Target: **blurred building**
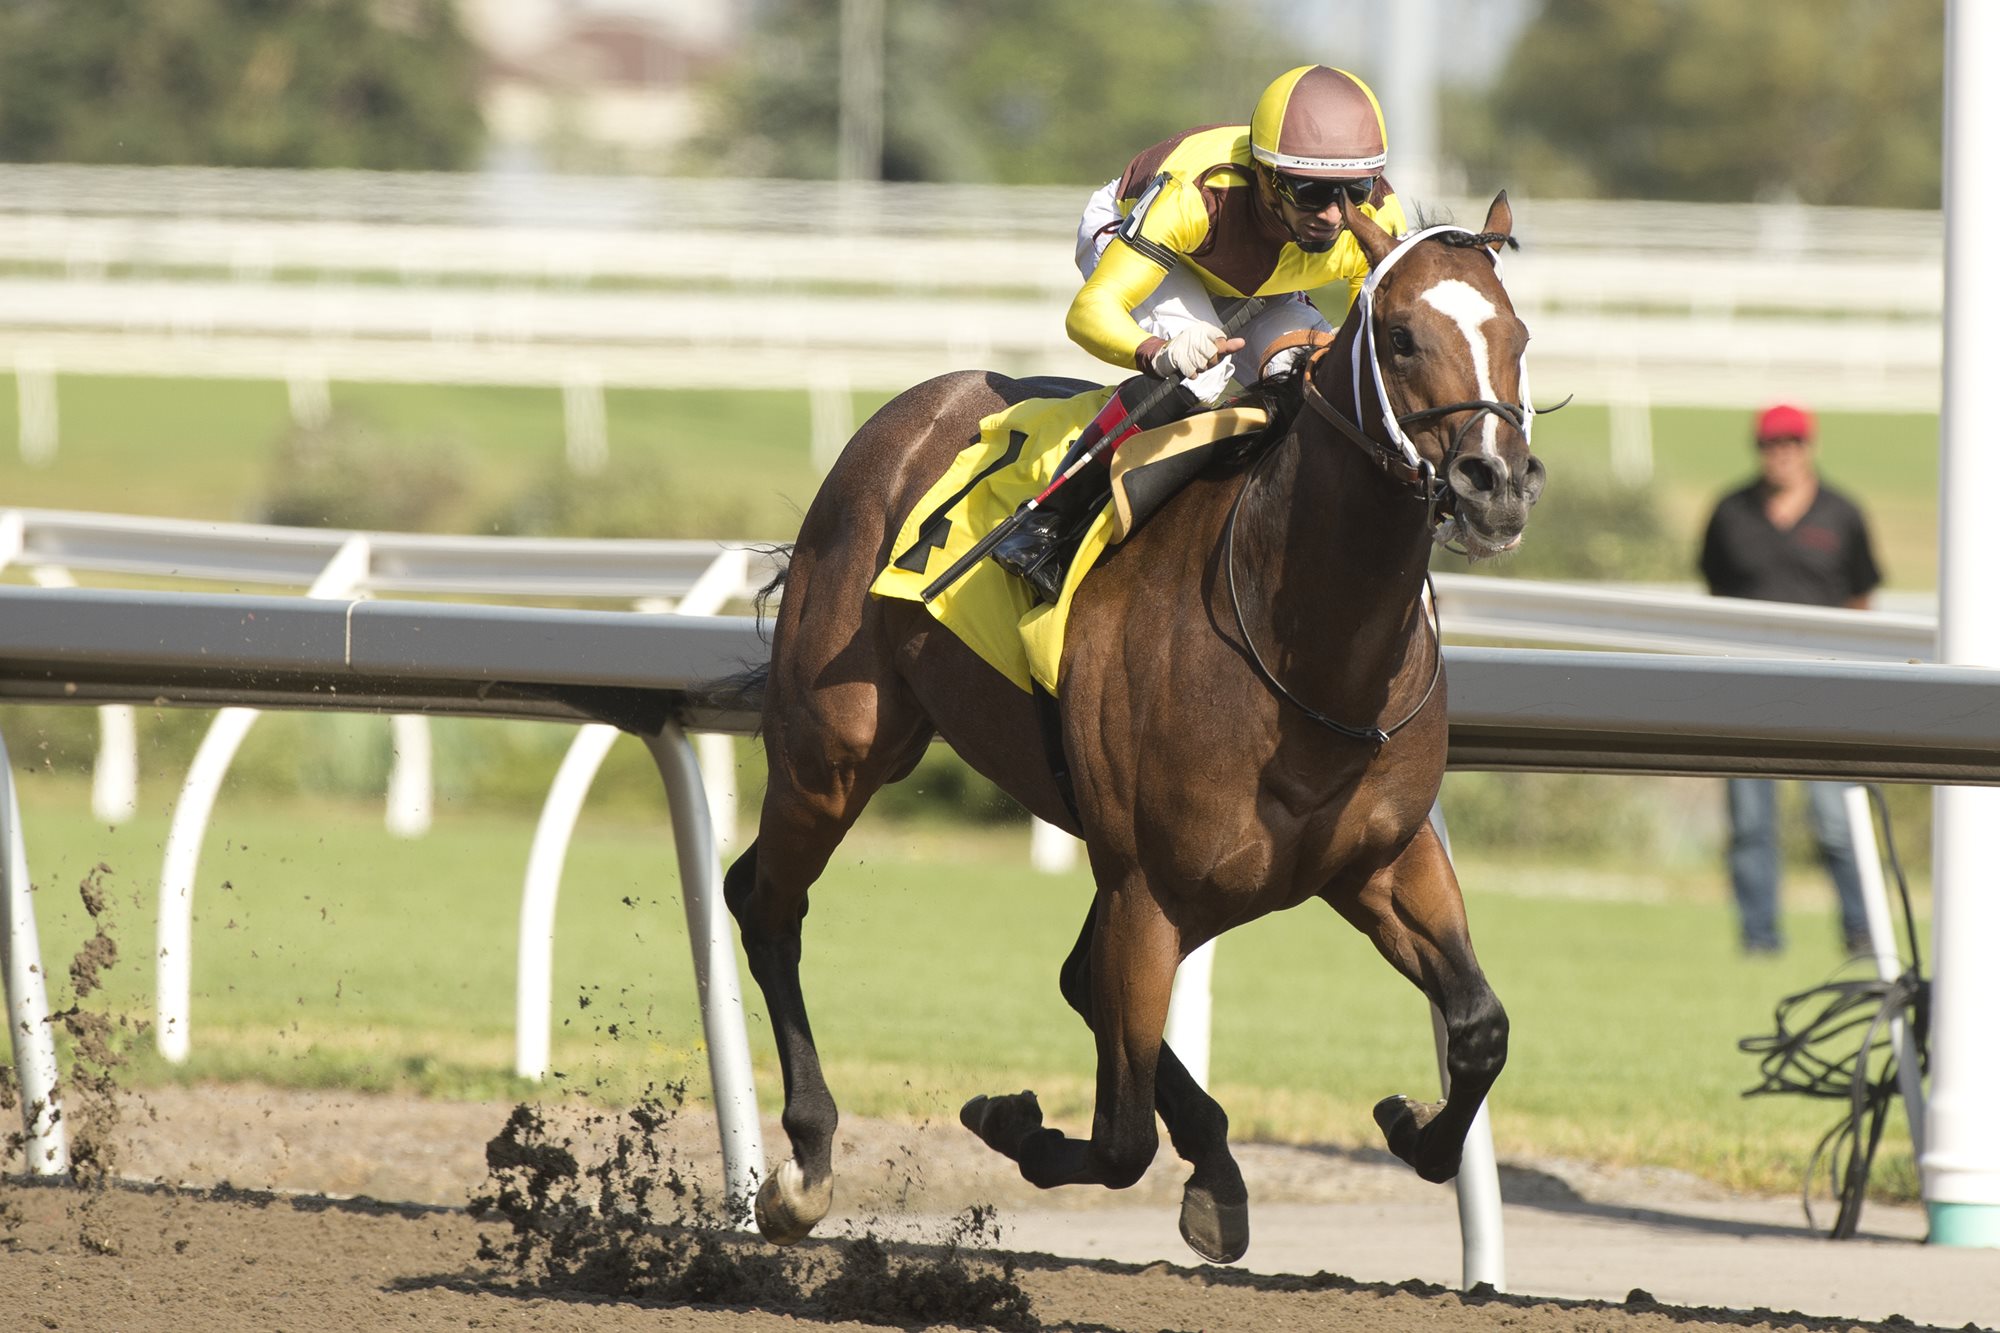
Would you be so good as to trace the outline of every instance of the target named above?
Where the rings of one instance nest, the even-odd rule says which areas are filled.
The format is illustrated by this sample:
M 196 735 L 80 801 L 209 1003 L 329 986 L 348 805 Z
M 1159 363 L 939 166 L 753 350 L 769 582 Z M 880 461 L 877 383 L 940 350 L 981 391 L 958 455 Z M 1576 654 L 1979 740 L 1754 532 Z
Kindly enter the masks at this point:
M 490 61 L 483 107 L 496 166 L 582 171 L 658 170 L 668 164 L 676 147 L 695 129 L 697 113 L 694 89 L 702 75 L 725 58 L 745 27 L 742 0 L 460 0 L 464 24 Z

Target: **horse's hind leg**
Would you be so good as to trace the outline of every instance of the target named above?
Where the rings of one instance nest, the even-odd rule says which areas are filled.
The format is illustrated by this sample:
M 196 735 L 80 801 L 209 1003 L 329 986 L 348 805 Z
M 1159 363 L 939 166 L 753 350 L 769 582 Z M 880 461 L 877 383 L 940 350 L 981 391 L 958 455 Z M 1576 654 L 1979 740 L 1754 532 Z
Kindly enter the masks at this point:
M 1434 831 L 1426 824 L 1398 859 L 1372 877 L 1354 897 L 1328 895 L 1336 909 L 1369 937 L 1388 961 L 1425 992 L 1442 1013 L 1447 1036 L 1446 1066 L 1451 1086 L 1442 1102 L 1418 1102 L 1403 1096 L 1388 1097 L 1375 1106 L 1375 1117 L 1393 1151 L 1427 1180 L 1440 1183 L 1456 1176 L 1466 1134 L 1479 1107 L 1505 1064 L 1509 1031 L 1508 1018 L 1475 959 L 1455 874 Z
M 838 1110 L 824 1079 L 810 1027 L 799 976 L 808 891 L 870 797 L 881 785 L 905 773 L 929 736 L 929 726 L 912 709 L 862 708 L 838 715 L 820 699 L 766 727 L 770 777 L 755 842 L 732 865 L 725 878 L 725 897 L 737 923 L 750 970 L 763 993 L 778 1052 L 784 1087 L 783 1123 L 794 1155 L 760 1186 L 754 1212 L 760 1232 L 774 1244 L 789 1244 L 802 1239 L 830 1208 L 832 1197 L 831 1151 Z

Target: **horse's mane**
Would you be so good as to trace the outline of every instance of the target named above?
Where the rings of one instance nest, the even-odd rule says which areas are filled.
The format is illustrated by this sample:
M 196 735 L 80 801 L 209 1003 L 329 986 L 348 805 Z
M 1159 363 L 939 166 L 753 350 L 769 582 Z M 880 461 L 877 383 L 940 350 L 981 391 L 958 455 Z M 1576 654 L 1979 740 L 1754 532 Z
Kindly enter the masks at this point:
M 1434 239 L 1458 248 L 1503 245 L 1510 249 L 1519 250 L 1519 242 L 1510 233 L 1490 232 L 1466 233 L 1454 232 L 1440 235 Z M 1411 228 L 1413 232 L 1441 225 L 1453 225 L 1454 221 L 1448 209 L 1440 209 L 1434 213 L 1422 203 L 1413 203 L 1410 216 Z

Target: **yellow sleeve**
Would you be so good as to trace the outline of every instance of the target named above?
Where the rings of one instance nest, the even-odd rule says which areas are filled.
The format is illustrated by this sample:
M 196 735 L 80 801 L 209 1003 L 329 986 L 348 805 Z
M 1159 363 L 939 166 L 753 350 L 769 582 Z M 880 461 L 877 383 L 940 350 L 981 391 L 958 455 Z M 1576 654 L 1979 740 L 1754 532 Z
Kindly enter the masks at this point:
M 1128 370 L 1135 369 L 1134 354 L 1148 336 L 1132 317 L 1131 311 L 1155 290 L 1167 271 L 1183 256 L 1194 252 L 1206 239 L 1210 223 L 1203 195 L 1177 177 L 1168 177 L 1150 200 L 1142 198 L 1128 214 L 1127 227 L 1136 223 L 1137 244 L 1114 236 L 1093 272 L 1072 302 L 1065 323 L 1069 336 L 1091 354 Z
M 1066 331 L 1072 340 L 1096 357 L 1130 371 L 1135 369 L 1134 354 L 1148 336 L 1130 312 L 1156 289 L 1166 272 L 1159 264 L 1143 256 L 1120 239 L 1114 238 L 1073 300 L 1066 317 Z

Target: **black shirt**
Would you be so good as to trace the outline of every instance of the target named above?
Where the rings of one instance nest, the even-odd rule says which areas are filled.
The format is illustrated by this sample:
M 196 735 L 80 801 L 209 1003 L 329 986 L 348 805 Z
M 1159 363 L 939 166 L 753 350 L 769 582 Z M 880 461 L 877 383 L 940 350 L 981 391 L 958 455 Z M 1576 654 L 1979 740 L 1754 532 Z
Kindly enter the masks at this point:
M 1712 595 L 1838 607 L 1873 590 L 1881 581 L 1862 514 L 1850 500 L 1822 483 L 1809 509 L 1790 530 L 1781 531 L 1770 522 L 1765 510 L 1766 486 L 1761 480 L 1729 494 L 1718 503 L 1706 532 L 1699 566 Z

